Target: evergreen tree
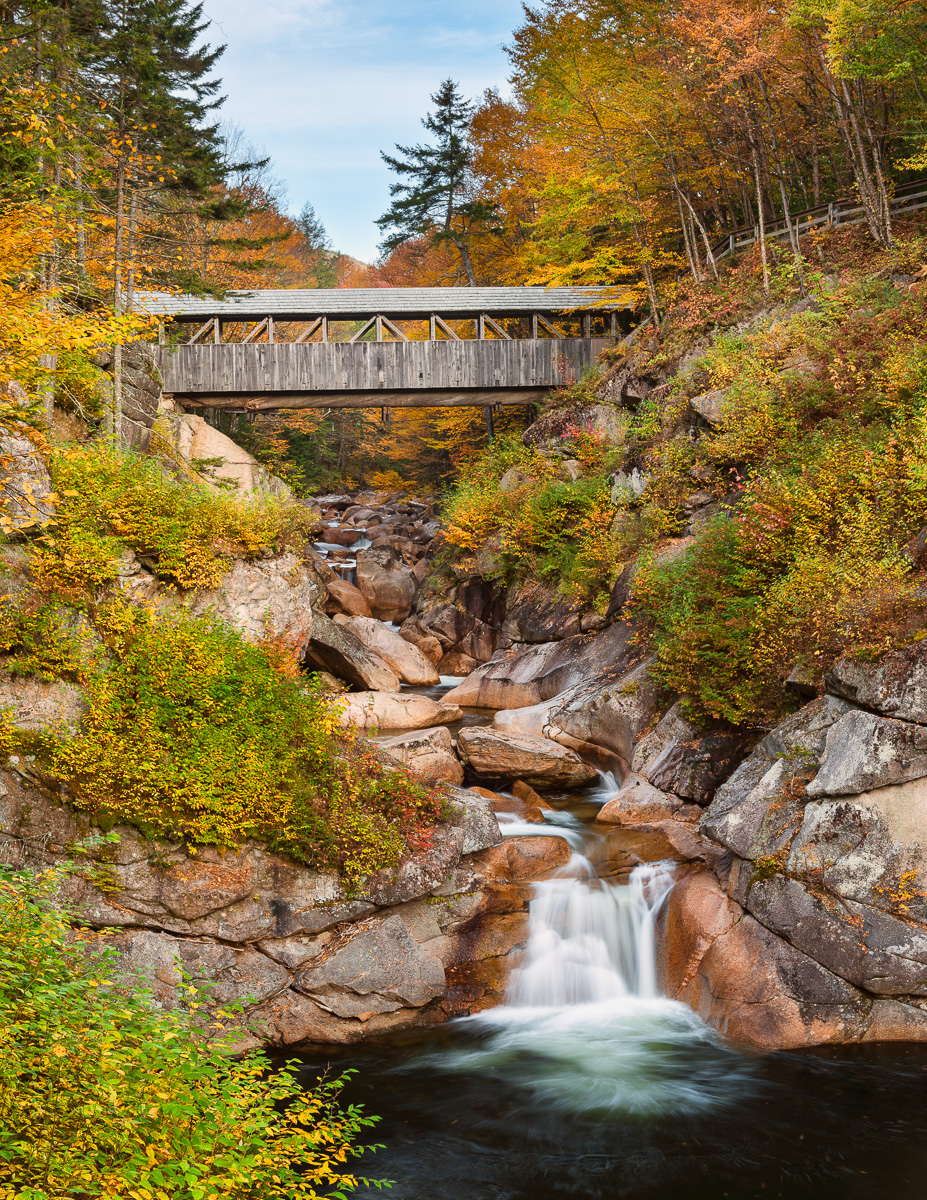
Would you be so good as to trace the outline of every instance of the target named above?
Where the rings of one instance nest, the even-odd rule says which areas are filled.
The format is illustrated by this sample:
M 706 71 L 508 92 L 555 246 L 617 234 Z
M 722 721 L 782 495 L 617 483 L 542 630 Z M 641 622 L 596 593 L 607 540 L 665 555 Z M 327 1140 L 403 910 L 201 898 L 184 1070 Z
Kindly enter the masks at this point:
M 316 213 L 312 204 L 307 202 L 304 206 L 297 220 L 298 229 L 314 251 L 331 250 L 331 241 L 323 223 Z
M 386 235 L 380 249 L 388 254 L 409 241 L 425 237 L 429 244 L 450 243 L 456 248 L 469 287 L 477 286 L 468 243 L 473 226 L 492 220 L 492 208 L 484 202 L 470 200 L 468 193 L 470 154 L 467 137 L 474 106 L 461 96 L 454 81 L 447 78 L 430 98 L 436 109 L 422 120 L 423 127 L 434 136 L 434 144 L 407 146 L 395 145 L 402 158 L 380 152 L 384 162 L 400 177 L 390 188 L 392 203 L 388 211 L 375 222 Z

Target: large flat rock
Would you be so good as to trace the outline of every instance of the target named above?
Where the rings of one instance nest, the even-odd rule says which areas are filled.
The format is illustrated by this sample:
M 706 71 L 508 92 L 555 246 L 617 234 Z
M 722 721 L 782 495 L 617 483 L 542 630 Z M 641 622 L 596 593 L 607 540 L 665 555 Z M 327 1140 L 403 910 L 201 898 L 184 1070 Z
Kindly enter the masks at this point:
M 335 616 L 335 622 L 351 632 L 371 651 L 381 657 L 403 682 L 411 685 L 428 686 L 439 683 L 439 673 L 430 659 L 416 646 L 389 628 L 381 621 L 366 616 Z
M 443 726 L 438 726 L 395 736 L 381 741 L 380 747 L 432 783 L 442 782 L 458 785 L 463 782 L 464 770 L 453 749 L 453 740 L 449 730 Z
M 627 673 L 635 660 L 631 629 L 623 623 L 617 623 L 598 633 L 590 633 L 507 652 L 498 652 L 493 659 L 475 671 L 447 695 L 447 700 L 467 706 L 498 709 L 525 708 L 551 699 L 576 684 L 593 681 L 604 675 L 616 679 Z
M 598 772 L 581 761 L 576 753 L 545 738 L 527 734 L 507 734 L 489 728 L 469 727 L 462 730 L 458 737 L 458 750 L 465 764 L 476 778 L 482 780 L 523 780 L 536 788 L 580 787 L 597 780 Z
M 380 653 L 364 644 L 352 631 L 322 615 L 316 613 L 313 618 L 311 639 L 305 649 L 304 660 L 307 666 L 327 671 L 350 684 L 378 692 L 399 692 L 400 677 Z
M 345 725 L 353 725 L 364 730 L 387 729 L 418 729 L 455 722 L 462 717 L 462 710 L 454 704 L 435 701 L 428 697 L 415 695 L 399 695 L 375 691 L 366 691 L 349 694 L 340 698 L 341 709 L 340 722 Z

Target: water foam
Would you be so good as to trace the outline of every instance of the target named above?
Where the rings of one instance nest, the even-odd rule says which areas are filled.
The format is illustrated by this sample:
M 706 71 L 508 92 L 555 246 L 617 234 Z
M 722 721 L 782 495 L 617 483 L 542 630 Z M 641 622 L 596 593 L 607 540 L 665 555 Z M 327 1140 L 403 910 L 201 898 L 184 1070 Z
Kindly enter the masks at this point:
M 668 1116 L 699 1112 L 735 1102 L 752 1087 L 751 1061 L 728 1047 L 686 1005 L 659 995 L 655 958 L 654 922 L 674 882 L 675 864 L 667 862 L 639 865 L 623 886 L 600 880 L 582 851 L 590 839 L 577 830 L 530 825 L 499 815 L 504 834 L 565 836 L 575 849 L 569 863 L 550 879 L 537 883 L 529 912 L 529 933 L 523 964 L 513 972 L 504 1005 L 457 1023 L 472 1036 L 466 1043 L 438 1056 L 444 1069 L 495 1075 L 523 1090 L 536 1103 L 581 1117 Z

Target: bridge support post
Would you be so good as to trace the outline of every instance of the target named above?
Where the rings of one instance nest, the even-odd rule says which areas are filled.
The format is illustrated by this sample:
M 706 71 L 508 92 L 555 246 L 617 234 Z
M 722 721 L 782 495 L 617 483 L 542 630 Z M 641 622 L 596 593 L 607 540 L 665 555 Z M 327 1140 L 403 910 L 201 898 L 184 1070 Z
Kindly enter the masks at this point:
M 485 406 L 484 410 L 487 434 L 489 442 L 494 440 L 495 433 L 494 426 L 493 411 L 492 406 Z

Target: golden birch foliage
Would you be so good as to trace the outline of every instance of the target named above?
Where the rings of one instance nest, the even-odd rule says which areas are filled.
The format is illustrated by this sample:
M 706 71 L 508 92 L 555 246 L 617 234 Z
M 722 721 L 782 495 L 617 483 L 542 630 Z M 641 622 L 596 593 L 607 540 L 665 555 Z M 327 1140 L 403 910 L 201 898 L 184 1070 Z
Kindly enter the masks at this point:
M 74 225 L 66 210 L 53 203 L 25 203 L 9 201 L 0 204 L 0 379 L 14 380 L 25 388 L 34 405 L 41 401 L 42 393 L 92 373 L 90 358 L 100 347 L 135 338 L 148 323 L 142 318 L 127 316 L 117 317 L 110 309 L 93 312 L 66 311 L 57 292 L 41 286 L 42 259 L 56 252 L 63 237 L 74 234 Z M 12 396 L 0 396 L 0 423 L 10 428 L 33 422 Z

